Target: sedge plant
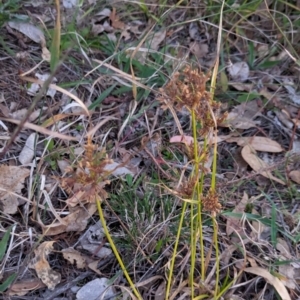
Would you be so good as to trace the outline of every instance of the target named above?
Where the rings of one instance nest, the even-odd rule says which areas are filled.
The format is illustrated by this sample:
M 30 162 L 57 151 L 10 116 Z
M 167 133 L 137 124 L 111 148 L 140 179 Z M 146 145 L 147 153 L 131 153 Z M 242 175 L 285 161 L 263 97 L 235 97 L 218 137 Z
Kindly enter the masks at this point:
M 180 111 L 184 108 L 188 109 L 191 115 L 193 142 L 186 145 L 187 155 L 194 168 L 187 181 L 182 183 L 176 192 L 184 200 L 181 213 L 177 236 L 171 261 L 165 299 L 169 299 L 172 285 L 175 260 L 184 218 L 189 204 L 190 208 L 190 237 L 191 255 L 189 281 L 191 292 L 191 298 L 194 299 L 196 295 L 194 290 L 195 280 L 194 272 L 196 263 L 197 249 L 200 249 L 200 258 L 201 270 L 200 282 L 204 282 L 206 275 L 202 216 L 204 211 L 209 212 L 212 218 L 214 233 L 213 237 L 216 256 L 216 262 L 218 266 L 218 242 L 217 235 L 218 229 L 215 217 L 221 208 L 216 190 L 216 143 L 213 144 L 209 137 L 216 133 L 216 128 L 217 124 L 223 122 L 226 115 L 218 116 L 218 112 L 220 108 L 220 104 L 213 100 L 211 92 L 206 90 L 206 84 L 211 76 L 189 66 L 187 66 L 181 71 L 176 73 L 168 84 L 161 90 L 162 94 L 159 101 L 162 101 L 174 110 Z M 213 147 L 214 157 L 210 189 L 205 194 L 204 187 L 204 178 L 208 171 L 205 166 L 208 159 L 211 146 Z M 202 148 L 198 143 L 199 137 L 203 137 L 204 141 Z M 218 295 L 218 278 L 216 278 L 216 286 L 214 294 Z M 217 275 L 219 271 L 217 268 Z
M 69 176 L 61 179 L 61 185 L 68 193 L 72 193 L 76 195 L 76 202 L 87 207 L 96 205 L 104 232 L 110 244 L 112 250 L 121 268 L 121 269 L 131 288 L 133 293 L 138 300 L 142 300 L 142 298 L 129 275 L 124 263 L 115 245 L 109 230 L 107 226 L 102 208 L 102 204 L 108 196 L 107 192 L 105 190 L 105 186 L 111 182 L 108 179 L 114 170 L 107 171 L 105 167 L 113 162 L 107 155 L 105 149 L 98 150 L 96 146 L 92 142 L 89 136 L 85 149 L 85 153 L 82 159 L 78 161 L 75 165 L 68 170 Z M 72 207 L 76 203 L 71 203 Z

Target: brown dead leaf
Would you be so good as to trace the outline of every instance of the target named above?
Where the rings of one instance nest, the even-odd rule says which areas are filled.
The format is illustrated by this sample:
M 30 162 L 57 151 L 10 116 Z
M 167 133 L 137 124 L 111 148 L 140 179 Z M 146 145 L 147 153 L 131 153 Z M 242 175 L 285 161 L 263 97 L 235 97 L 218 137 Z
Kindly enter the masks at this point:
M 5 117 L 9 117 L 10 113 L 10 112 L 7 106 L 4 105 L 0 103 L 0 114 L 1 114 Z
M 226 232 L 227 236 L 230 236 L 233 232 L 238 231 L 236 232 L 241 233 L 242 228 L 241 227 L 241 221 L 238 219 L 234 217 L 227 216 L 226 228 Z M 248 204 L 249 198 L 246 192 L 245 191 L 243 197 L 241 200 L 236 206 L 233 211 L 233 213 L 244 213 L 246 205 Z
M 282 281 L 285 286 L 291 289 L 296 289 L 297 287 L 297 283 L 294 278 L 299 278 L 300 273 L 299 264 L 288 263 L 286 264 L 280 264 L 278 270 L 279 274 L 285 277 Z M 280 252 L 280 260 L 284 261 L 285 260 L 293 260 L 293 258 L 290 252 L 288 243 L 283 239 L 279 238 L 278 237 L 276 245 L 276 249 Z
M 229 82 L 227 83 L 236 89 L 236 90 L 241 91 L 246 91 L 248 92 L 253 91 L 254 87 L 254 86 L 251 82 L 251 84 L 242 83 L 234 82 Z
M 260 108 L 256 100 L 246 102 L 239 105 L 234 108 L 228 115 L 226 119 L 220 126 L 227 127 L 232 127 L 238 129 L 248 129 L 252 127 L 256 127 L 260 122 L 258 121 L 254 121 L 254 120 L 257 116 L 261 115 L 260 110 Z
M 112 27 L 115 29 L 119 29 L 123 30 L 126 29 L 126 24 L 123 22 L 119 20 L 119 18 L 116 13 L 116 8 L 113 8 L 112 12 L 111 13 L 109 19 L 110 17 Z
M 18 194 L 20 194 L 24 186 L 24 182 L 25 178 L 29 176 L 30 172 L 28 169 L 17 167 L 19 166 L 12 166 L 0 165 L 0 201 L 2 205 L 2 211 L 7 214 L 12 214 L 16 213 L 19 205 L 23 203 L 18 200 Z
M 166 286 L 166 282 L 164 281 L 162 281 L 160 285 L 158 287 L 155 292 L 154 299 L 155 300 L 164 300 L 165 298 Z
M 102 197 L 100 198 L 104 199 L 108 196 L 104 188 L 108 183 L 109 185 L 109 180 L 106 180 L 92 186 L 88 184 L 82 185 L 81 183 L 77 183 L 72 180 L 72 178 L 63 178 L 62 181 L 62 187 L 65 188 L 68 186 L 74 190 L 74 194 L 69 198 L 65 201 L 69 207 L 74 207 L 78 205 L 79 204 L 95 203 L 96 198 L 95 195 L 95 191 L 98 191 L 98 194 Z M 123 174 L 127 174 L 129 173 L 125 173 Z
M 227 69 L 232 79 L 238 82 L 243 82 L 247 80 L 248 79 L 250 70 L 248 64 L 245 62 L 237 62 L 235 63 L 230 65 Z
M 44 236 L 51 236 L 66 232 L 75 231 L 82 231 L 85 229 L 90 218 L 97 210 L 96 204 L 92 203 L 83 208 L 84 207 L 76 207 L 74 211 L 67 216 L 61 219 L 65 222 L 63 223 L 62 223 L 58 221 L 52 224 L 48 225 L 44 225 L 41 220 L 39 215 L 37 215 L 38 221 L 38 222 L 42 228 Z
M 252 221 L 252 226 L 254 230 L 250 234 L 252 238 L 259 239 L 261 238 L 261 234 L 267 230 L 271 229 L 270 228 L 264 225 L 262 222 L 258 221 Z M 259 214 L 259 212 L 254 209 L 252 209 L 252 214 L 260 215 Z
M 271 47 L 267 44 L 258 44 L 256 47 L 256 52 L 258 56 L 258 58 L 262 58 L 266 56 L 269 52 L 269 47 Z
M 276 248 L 285 259 L 285 260 L 289 260 L 292 259 L 292 256 L 290 252 L 288 243 L 283 239 L 281 238 L 277 238 Z
M 43 122 L 41 126 L 45 128 L 54 125 L 52 124 L 56 124 L 59 121 L 65 118 L 72 116 L 74 114 L 58 114 L 53 116 L 52 116 L 48 119 Z
M 23 165 L 27 164 L 31 162 L 34 156 L 35 152 L 35 146 L 37 142 L 38 138 L 38 135 L 35 133 L 31 133 L 33 134 L 30 134 L 26 141 L 24 146 L 21 152 L 20 151 L 19 160 L 22 165 Z
M 28 279 L 17 282 L 10 286 L 9 290 L 7 292 L 9 296 L 23 296 L 27 294 L 28 292 L 41 288 L 45 287 L 45 285 L 42 281 L 37 278 L 31 278 L 33 279 Z
M 49 264 L 47 260 L 47 257 L 49 254 L 53 249 L 53 247 L 54 241 L 47 241 L 49 242 L 44 242 L 34 251 L 35 253 L 35 257 L 29 265 L 29 267 L 35 269 L 36 272 L 38 276 L 47 287 L 51 290 L 53 290 L 58 283 L 60 283 L 61 278 L 61 274 L 51 269 Z
M 72 248 L 62 249 L 63 257 L 67 260 L 72 264 L 75 265 L 78 269 L 82 269 L 86 268 L 88 260 L 90 260 L 91 259 L 87 256 L 82 254 L 78 251 Z
M 25 35 L 29 38 L 36 43 L 42 43 L 45 41 L 45 37 L 43 31 L 39 28 L 29 23 L 23 22 L 10 21 L 8 24 L 10 27 L 20 32 Z
M 250 263 L 251 267 L 258 267 L 257 261 L 255 259 L 248 256 L 247 257 L 247 261 Z
M 279 265 L 278 272 L 281 276 L 283 276 L 285 277 L 281 279 L 282 283 L 287 287 L 294 290 L 295 289 L 297 289 L 298 285 L 295 279 L 298 278 L 299 278 L 299 269 L 295 269 L 292 265 L 286 264 L 282 264 L 284 265 Z
M 266 270 L 260 267 L 250 267 L 243 270 L 246 272 L 260 276 L 264 278 L 269 284 L 273 285 L 273 286 L 281 297 L 282 299 L 287 300 L 291 300 L 291 299 L 287 290 L 281 280 L 271 274 Z
M 166 36 L 166 30 L 164 29 L 162 30 L 157 32 L 150 36 L 149 41 L 150 44 L 149 47 L 154 50 L 158 50 L 159 46 L 164 40 Z
M 266 169 L 270 169 L 270 166 L 258 157 L 255 150 L 250 146 L 246 144 L 243 148 L 241 153 L 243 158 L 249 165 L 252 169 L 268 179 L 275 181 L 283 185 L 285 185 L 285 183 L 280 179 L 272 175 L 271 171 L 266 170 Z
M 257 136 L 253 136 L 255 137 L 230 137 L 229 139 L 225 140 L 230 143 L 235 142 L 240 146 L 250 145 L 251 147 L 257 151 L 262 151 L 267 152 L 278 153 L 284 151 L 280 144 L 273 140 L 269 138 L 265 137 Z
M 208 45 L 206 44 L 201 43 L 194 41 L 195 42 L 191 42 L 189 46 L 191 51 L 198 59 L 201 58 L 206 57 L 206 56 L 208 53 Z
M 288 112 L 284 110 L 280 110 L 282 111 L 275 111 L 275 113 L 278 119 L 282 124 L 289 129 L 292 129 L 294 126 L 293 122 L 294 122 L 291 118 Z
M 289 173 L 289 177 L 290 179 L 298 184 L 300 184 L 300 171 L 298 170 L 294 170 Z
M 98 263 L 101 261 L 99 260 L 95 261 L 94 261 L 88 264 L 88 268 L 95 272 L 97 274 L 101 276 L 103 276 L 103 275 L 98 269 Z
M 78 103 L 82 108 L 88 117 L 89 115 L 90 117 L 90 113 L 88 109 L 81 99 L 67 90 L 55 84 L 51 83 L 50 85 L 49 83 L 48 91 L 51 90 L 56 91 L 60 92 L 65 95 L 69 97 Z M 47 74 L 43 74 L 45 75 L 40 75 L 38 79 L 22 75 L 20 76 L 22 80 L 37 84 L 40 86 L 43 86 L 45 82 L 47 77 L 43 77 L 43 76 L 47 76 Z M 51 91 L 51 95 L 54 93 Z M 37 72 L 35 75 L 37 76 Z
M 243 158 L 241 154 L 241 148 L 237 148 L 233 153 L 234 161 L 234 170 L 237 175 L 241 177 L 243 177 L 246 171 L 247 171 L 248 165 L 246 161 Z

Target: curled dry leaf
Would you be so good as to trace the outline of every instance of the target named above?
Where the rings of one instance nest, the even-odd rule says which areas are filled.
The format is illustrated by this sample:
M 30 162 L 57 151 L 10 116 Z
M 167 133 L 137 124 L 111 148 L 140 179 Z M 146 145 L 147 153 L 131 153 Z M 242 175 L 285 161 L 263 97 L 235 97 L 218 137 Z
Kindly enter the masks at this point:
M 294 170 L 289 173 L 289 177 L 290 179 L 298 184 L 300 184 L 300 171 L 298 170 Z
M 269 284 L 273 285 L 276 290 L 281 297 L 282 299 L 287 300 L 291 300 L 291 299 L 288 292 L 281 280 L 271 274 L 266 270 L 260 267 L 250 267 L 243 270 L 246 272 L 260 276 L 264 278 Z
M 42 227 L 43 233 L 46 236 L 51 236 L 66 232 L 75 231 L 83 231 L 86 227 L 91 216 L 96 212 L 97 208 L 95 204 L 90 204 L 85 207 L 86 208 L 80 207 L 76 207 L 74 211 L 67 216 L 61 219 L 63 221 L 61 222 L 58 221 L 52 224 L 48 225 L 44 225 L 38 214 L 38 222 L 41 227 Z
M 53 290 L 58 283 L 60 283 L 61 277 L 61 275 L 57 272 L 51 269 L 49 264 L 47 260 L 47 257 L 49 254 L 53 249 L 54 240 L 49 242 L 44 242 L 34 251 L 35 253 L 35 257 L 30 264 L 29 267 L 35 269 L 36 272 L 38 276 L 47 287 L 51 290 Z
M 0 201 L 2 204 L 2 212 L 9 214 L 13 214 L 17 212 L 17 208 L 21 203 L 18 199 L 18 194 L 20 194 L 24 186 L 24 181 L 27 176 L 29 176 L 30 172 L 28 169 L 22 168 L 16 166 L 12 166 L 0 165 Z
M 31 279 L 27 279 L 17 282 L 10 286 L 9 290 L 7 292 L 9 296 L 23 296 L 30 292 L 31 291 L 45 287 L 45 284 L 42 282 L 37 278 L 33 278 Z
M 113 8 L 113 9 L 110 15 L 110 18 L 112 26 L 115 29 L 119 29 L 123 30 L 126 29 L 126 24 L 124 22 L 120 21 L 119 17 L 118 17 L 116 12 L 116 8 Z
M 246 144 L 243 148 L 241 153 L 243 158 L 249 165 L 252 169 L 268 179 L 275 181 L 283 185 L 285 185 L 285 183 L 281 180 L 272 175 L 271 171 L 266 170 L 270 168 L 270 166 L 258 157 L 255 150 L 250 146 Z
M 235 142 L 240 146 L 250 145 L 251 147 L 257 151 L 263 151 L 267 152 L 278 153 L 284 151 L 280 144 L 273 140 L 269 138 L 265 137 L 257 136 L 253 136 L 255 137 L 230 137 L 229 139 L 225 140 L 230 143 Z
M 85 268 L 87 266 L 87 262 L 91 259 L 89 257 L 82 254 L 78 251 L 72 248 L 62 249 L 63 257 L 78 268 L 81 269 Z
M 25 144 L 24 147 L 20 153 L 19 158 L 19 160 L 22 165 L 27 164 L 31 162 L 34 156 L 35 150 L 35 145 L 37 141 L 38 136 L 36 133 L 32 133 L 27 139 Z

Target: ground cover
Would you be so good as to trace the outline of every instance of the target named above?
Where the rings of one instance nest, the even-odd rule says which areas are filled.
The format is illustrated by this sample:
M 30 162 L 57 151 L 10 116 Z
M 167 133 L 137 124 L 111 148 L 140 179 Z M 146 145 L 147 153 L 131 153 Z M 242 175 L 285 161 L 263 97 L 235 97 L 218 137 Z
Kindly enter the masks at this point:
M 297 1 L 153 1 L 13 1 L 0 2 L 0 62 L 2 73 L 0 77 L 1 100 L 0 105 L 1 144 L 0 185 L 1 225 L 0 229 L 1 293 L 4 299 L 299 299 L 299 186 L 300 182 L 299 149 L 299 5 Z

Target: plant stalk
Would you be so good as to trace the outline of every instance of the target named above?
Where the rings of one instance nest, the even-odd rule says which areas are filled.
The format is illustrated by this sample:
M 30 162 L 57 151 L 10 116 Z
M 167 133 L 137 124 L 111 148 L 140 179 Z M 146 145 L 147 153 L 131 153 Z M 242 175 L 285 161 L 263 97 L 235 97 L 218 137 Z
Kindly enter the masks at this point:
M 137 289 L 135 288 L 134 284 L 131 279 L 122 260 L 114 243 L 106 225 L 106 222 L 104 218 L 103 212 L 101 206 L 100 200 L 100 196 L 96 196 L 96 202 L 100 219 L 104 230 L 104 232 L 109 242 L 113 252 L 118 261 L 119 264 L 132 290 L 135 295 L 139 300 L 143 300 Z

